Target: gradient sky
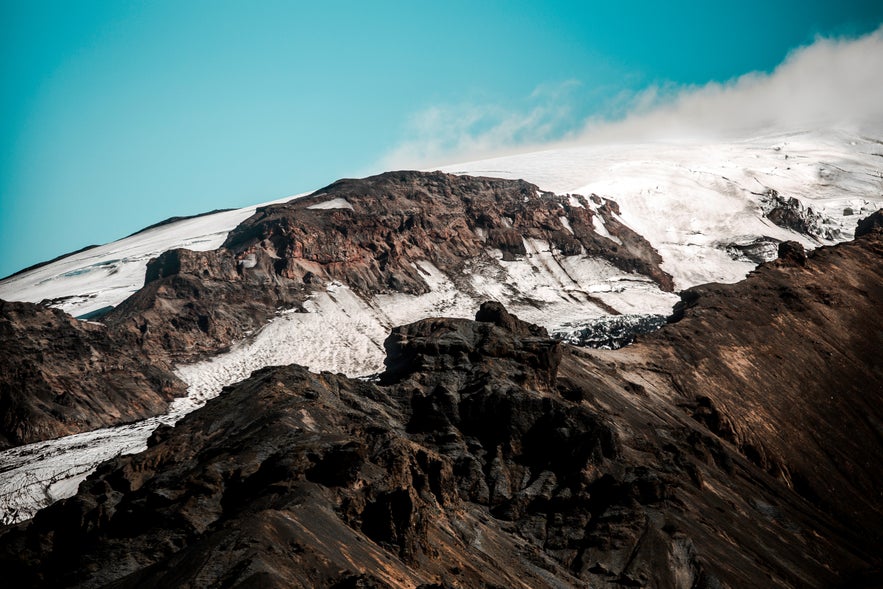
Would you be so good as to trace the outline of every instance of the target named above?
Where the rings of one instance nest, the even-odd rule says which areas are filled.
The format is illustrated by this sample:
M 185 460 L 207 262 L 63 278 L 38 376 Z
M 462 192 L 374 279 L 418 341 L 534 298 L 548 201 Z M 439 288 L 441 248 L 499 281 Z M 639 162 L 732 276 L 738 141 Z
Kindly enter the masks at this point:
M 471 112 L 468 105 L 483 105 L 483 113 L 470 122 L 476 132 L 496 119 L 487 112 L 532 113 L 538 105 L 567 104 L 538 134 L 511 138 L 515 143 L 561 138 L 591 117 L 619 117 L 628 98 L 651 86 L 694 86 L 727 81 L 751 71 L 771 72 L 793 49 L 811 44 L 818 36 L 854 37 L 876 30 L 883 21 L 883 2 L 872 0 L 693 2 L 680 1 L 532 2 L 440 2 L 158 1 L 0 0 L 0 276 L 87 245 L 112 241 L 165 218 L 257 203 L 321 187 L 339 178 L 379 173 L 403 147 L 426 137 L 427 112 Z M 442 159 L 457 160 L 455 148 Z

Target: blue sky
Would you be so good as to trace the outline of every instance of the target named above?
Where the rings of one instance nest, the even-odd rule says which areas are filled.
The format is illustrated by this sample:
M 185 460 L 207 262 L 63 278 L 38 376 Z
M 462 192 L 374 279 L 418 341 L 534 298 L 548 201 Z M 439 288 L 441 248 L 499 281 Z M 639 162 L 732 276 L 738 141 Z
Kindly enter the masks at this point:
M 89 244 L 112 241 L 169 216 L 247 205 L 325 186 L 337 178 L 367 175 L 409 160 L 409 151 L 419 151 L 413 161 L 439 164 L 470 156 L 468 138 L 483 137 L 484 152 L 564 139 L 590 120 L 626 117 L 648 92 L 679 90 L 727 82 L 750 72 L 772 72 L 796 48 L 810 45 L 819 37 L 855 38 L 875 31 L 883 21 L 883 3 L 876 0 L 693 2 L 680 1 L 562 2 L 438 2 L 156 1 L 0 0 L 0 276 Z M 490 132 L 517 118 L 540 120 L 503 135 Z

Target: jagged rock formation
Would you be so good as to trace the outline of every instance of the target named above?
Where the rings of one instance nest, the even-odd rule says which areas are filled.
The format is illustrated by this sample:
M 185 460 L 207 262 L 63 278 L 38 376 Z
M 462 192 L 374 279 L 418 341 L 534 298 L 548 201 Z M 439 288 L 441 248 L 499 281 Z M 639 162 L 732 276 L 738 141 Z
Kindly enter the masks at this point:
M 720 246 L 732 258 L 736 260 L 746 260 L 756 264 L 767 262 L 775 259 L 779 240 L 765 236 L 753 238 L 746 241 L 725 243 Z
M 441 173 L 393 172 L 361 180 L 342 180 L 304 199 L 262 208 L 233 231 L 222 248 L 204 253 L 175 248 L 148 262 L 144 287 L 111 311 L 102 310 L 100 319 L 106 326 L 107 348 L 115 347 L 146 365 L 133 372 L 151 372 L 149 384 L 116 384 L 104 377 L 99 391 L 122 387 L 127 401 L 117 408 L 99 402 L 82 404 L 76 411 L 62 409 L 28 397 L 33 387 L 24 386 L 11 393 L 9 404 L 1 407 L 8 445 L 40 440 L 162 413 L 170 396 L 184 393 L 182 385 L 166 371 L 171 364 L 195 360 L 218 352 L 266 324 L 278 309 L 299 309 L 312 292 L 337 279 L 364 296 L 390 292 L 420 294 L 429 288 L 414 263 L 426 259 L 452 276 L 462 276 L 463 265 L 484 259 L 491 264 L 489 249 L 501 249 L 505 260 L 524 254 L 526 238 L 552 243 L 561 256 L 585 255 L 603 258 L 620 269 L 649 276 L 665 289 L 672 290 L 671 277 L 660 269 L 661 257 L 646 241 L 619 221 L 617 204 L 597 197 L 563 197 L 539 192 L 536 186 L 523 181 L 455 176 Z M 15 337 L 8 340 L 9 349 L 26 364 L 43 353 L 37 342 L 50 342 L 47 336 L 20 348 Z M 79 356 L 53 356 L 55 373 L 78 375 L 87 371 Z M 71 331 L 70 345 L 79 349 L 100 348 L 84 334 L 100 331 L 98 326 Z M 132 387 L 159 392 L 157 397 L 135 398 Z M 595 232 L 593 217 L 600 216 L 610 237 Z M 54 385 L 54 400 L 65 401 L 60 385 Z M 75 324 L 58 316 L 52 321 Z
M 222 249 L 204 252 L 176 249 L 165 252 L 148 263 L 145 286 L 102 318 L 109 328 L 133 345 L 155 356 L 179 362 L 195 359 L 222 350 L 231 343 L 263 325 L 279 307 L 295 307 L 305 300 L 310 291 L 301 284 L 294 284 L 257 272 L 246 272 L 229 251 Z
M 414 262 L 429 261 L 469 292 L 472 288 L 463 277 L 466 264 L 496 264 L 487 250 L 501 250 L 504 260 L 524 255 L 526 238 L 551 244 L 562 257 L 582 255 L 602 258 L 621 270 L 650 276 L 664 290 L 672 291 L 672 278 L 660 268 L 661 258 L 647 241 L 619 221 L 617 204 L 592 195 L 593 208 L 584 196 L 556 196 L 524 181 L 458 176 L 440 173 L 392 172 L 360 180 L 341 180 L 305 198 L 262 208 L 231 232 L 223 247 L 213 252 L 170 251 L 149 263 L 145 287 L 103 318 L 106 323 L 155 355 L 165 350 L 180 360 L 218 350 L 262 325 L 280 307 L 297 308 L 314 289 L 337 280 L 366 297 L 380 293 L 423 294 L 430 289 Z M 599 234 L 594 227 L 593 216 L 599 215 L 611 238 Z
M 146 453 L 113 459 L 85 482 L 77 496 L 45 509 L 31 522 L 7 529 L 0 536 L 0 557 L 6 580 L 29 586 L 426 587 L 788 587 L 875 586 L 881 582 L 881 489 L 883 380 L 879 354 L 883 322 L 883 238 L 877 231 L 850 243 L 814 251 L 801 266 L 788 258 L 765 265 L 740 285 L 707 285 L 687 292 L 672 324 L 619 351 L 581 350 L 556 342 L 495 304 L 484 305 L 475 320 L 429 319 L 395 329 L 387 341 L 387 370 L 376 384 L 291 366 L 262 369 L 171 428 L 157 430 Z
M 557 339 L 577 346 L 604 349 L 617 349 L 632 343 L 637 335 L 653 332 L 667 323 L 667 317 L 662 315 L 632 315 L 607 316 L 585 322 L 566 324 L 558 328 L 553 335 Z
M 165 412 L 171 399 L 185 393 L 185 385 L 162 363 L 154 362 L 136 350 L 123 348 L 104 325 L 76 320 L 59 310 L 28 303 L 0 301 L 0 365 L 0 448 L 60 437 L 72 433 L 125 423 Z
M 552 243 L 565 256 L 582 254 L 602 257 L 620 269 L 650 276 L 664 289 L 672 290 L 672 278 L 658 267 L 662 259 L 644 239 L 616 219 L 620 212 L 616 203 L 592 196 L 607 229 L 620 243 L 597 233 L 592 225 L 595 212 L 584 197 L 554 196 L 525 181 L 406 171 L 400 171 L 358 180 L 340 180 L 307 198 L 263 208 L 231 232 L 224 246 L 240 255 L 255 255 L 259 266 L 263 258 L 271 257 L 276 274 L 291 279 L 336 279 L 363 293 L 392 292 L 425 293 L 428 286 L 411 263 L 425 259 L 452 276 L 462 274 L 464 261 L 487 255 L 487 248 L 502 250 L 505 261 L 526 254 L 524 239 L 534 239 Z M 330 202 L 340 203 L 335 209 L 319 208 Z
M 761 202 L 764 212 L 764 216 L 777 225 L 814 239 L 836 240 L 841 237 L 840 231 L 823 215 L 813 210 L 812 206 L 806 207 L 798 198 L 781 196 L 775 189 L 769 189 L 763 193 Z

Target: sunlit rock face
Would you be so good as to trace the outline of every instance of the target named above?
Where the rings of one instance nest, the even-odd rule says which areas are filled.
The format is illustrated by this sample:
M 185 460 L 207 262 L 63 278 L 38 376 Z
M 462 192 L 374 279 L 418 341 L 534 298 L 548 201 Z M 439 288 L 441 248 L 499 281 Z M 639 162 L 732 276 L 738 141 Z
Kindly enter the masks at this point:
M 128 348 L 102 324 L 75 320 L 61 311 L 30 303 L 0 301 L 0 404 L 0 449 L 132 421 L 165 412 L 171 399 L 185 393 L 186 385 L 172 373 L 168 364 L 151 358 L 134 348 Z

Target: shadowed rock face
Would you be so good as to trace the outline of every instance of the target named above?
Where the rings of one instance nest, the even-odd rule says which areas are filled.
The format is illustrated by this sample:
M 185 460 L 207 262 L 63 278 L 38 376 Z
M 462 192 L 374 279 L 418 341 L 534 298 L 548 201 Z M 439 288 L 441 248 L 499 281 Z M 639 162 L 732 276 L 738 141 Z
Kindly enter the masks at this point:
M 69 434 L 133 421 L 167 411 L 168 400 L 185 393 L 185 386 L 164 364 L 152 362 L 137 350 L 123 351 L 104 325 L 78 321 L 58 310 L 27 303 L 0 301 L 0 403 L 0 448 L 64 436 Z
M 683 297 L 686 302 L 683 318 L 627 352 L 626 356 L 643 355 L 670 372 L 674 391 L 692 401 L 683 408 L 761 469 L 823 510 L 857 526 L 879 542 L 883 523 L 883 505 L 879 491 L 883 486 L 883 405 L 883 235 L 878 230 L 852 242 L 810 252 L 803 261 L 790 250 L 778 261 L 760 266 L 746 281 L 732 285 L 709 284 L 688 290 Z
M 78 495 L 40 512 L 34 521 L 4 530 L 0 536 L 0 562 L 6 579 L 33 586 L 419 587 L 784 587 L 879 586 L 881 579 L 880 424 L 883 375 L 880 364 L 883 241 L 878 231 L 852 243 L 816 250 L 801 265 L 785 260 L 769 263 L 738 285 L 710 285 L 689 291 L 674 323 L 619 351 L 583 350 L 555 342 L 495 304 L 484 305 L 474 320 L 430 319 L 395 329 L 387 341 L 387 370 L 377 384 L 291 366 L 260 370 L 172 428 L 158 429 L 145 453 L 110 460 L 83 484 Z
M 110 327 L 153 354 L 171 353 L 176 360 L 190 359 L 216 351 L 264 324 L 279 307 L 297 308 L 314 289 L 338 280 L 363 296 L 384 293 L 422 294 L 430 290 L 413 262 L 430 261 L 468 293 L 472 287 L 462 276 L 466 264 L 478 261 L 496 264 L 488 250 L 499 249 L 507 261 L 526 254 L 524 239 L 532 239 L 551 244 L 564 256 L 587 255 L 603 258 L 620 269 L 646 275 L 670 292 L 673 285 L 670 275 L 660 269 L 661 258 L 647 241 L 619 221 L 617 204 L 592 195 L 595 211 L 582 196 L 570 198 L 542 192 L 534 185 L 522 181 L 417 172 L 392 172 L 358 180 L 341 180 L 305 198 L 262 208 L 232 231 L 222 248 L 212 252 L 168 251 L 148 265 L 146 286 L 103 318 Z M 596 214 L 619 243 L 597 233 L 592 222 Z M 338 203 L 336 208 L 319 208 L 329 203 Z
M 536 239 L 553 244 L 562 255 L 596 255 L 623 269 L 648 275 L 670 291 L 672 278 L 658 267 L 662 260 L 649 243 L 619 222 L 617 204 L 592 196 L 597 213 L 584 197 L 574 197 L 581 205 L 571 205 L 571 199 L 546 193 L 539 199 L 537 187 L 524 181 L 463 177 L 438 173 L 396 172 L 359 180 L 342 180 L 305 199 L 262 208 L 233 231 L 222 248 L 212 251 L 171 250 L 148 262 L 144 287 L 100 319 L 107 328 L 90 327 L 44 310 L 51 326 L 37 325 L 40 336 L 9 336 L 5 342 L 13 353 L 5 376 L 0 447 L 45 439 L 164 413 L 169 397 L 185 393 L 183 386 L 167 371 L 168 366 L 214 354 L 266 324 L 279 308 L 298 309 L 314 290 L 333 280 L 340 280 L 364 296 L 384 292 L 423 293 L 429 289 L 412 262 L 426 259 L 453 276 L 462 276 L 463 263 L 489 257 L 488 248 L 500 249 L 507 260 L 525 254 L 524 239 Z M 134 360 L 88 360 L 89 350 L 113 350 Z M 594 232 L 593 216 L 598 215 L 619 244 Z M 60 325 L 66 332 L 62 345 L 52 341 L 51 331 Z M 94 403 L 75 391 L 97 390 Z M 37 324 L 33 322 L 14 327 L 18 335 Z M 309 208 L 340 202 L 345 208 Z M 88 372 L 89 376 L 68 386 L 64 383 Z M 38 364 L 40 376 L 24 375 Z M 115 367 L 99 371 L 108 361 Z
M 859 221 L 856 228 L 855 233 L 856 238 L 869 234 L 875 231 L 879 231 L 883 230 L 883 209 L 880 209 L 867 217 Z

